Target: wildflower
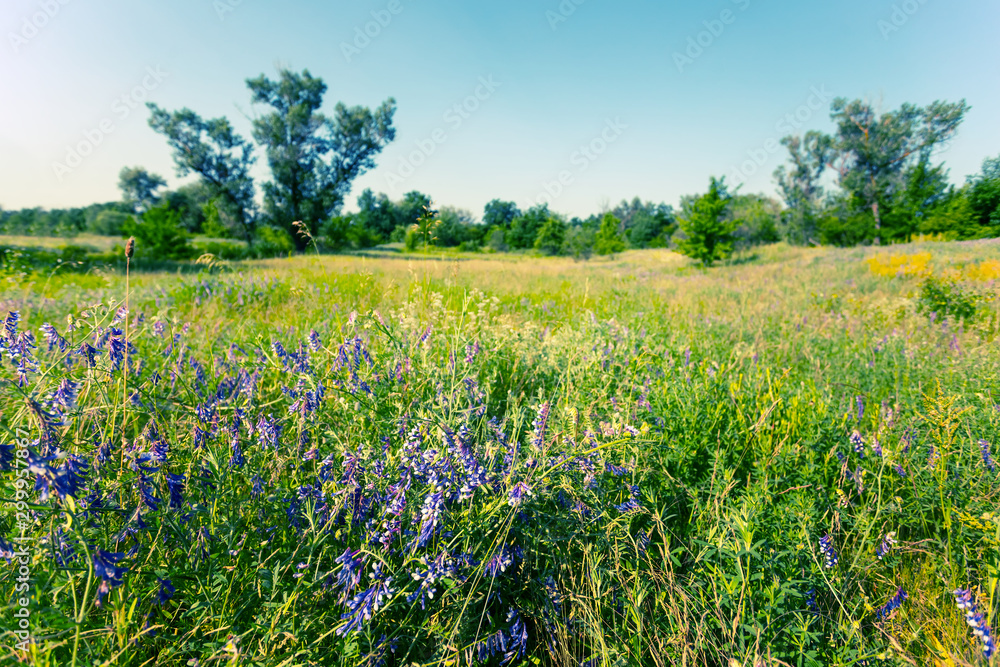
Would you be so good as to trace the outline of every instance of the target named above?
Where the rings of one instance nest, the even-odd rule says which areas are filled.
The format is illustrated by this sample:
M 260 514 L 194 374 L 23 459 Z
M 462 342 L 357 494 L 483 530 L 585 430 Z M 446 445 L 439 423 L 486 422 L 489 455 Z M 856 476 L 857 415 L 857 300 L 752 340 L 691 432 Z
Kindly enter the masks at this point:
M 104 598 L 111 589 L 122 583 L 122 576 L 127 572 L 127 568 L 121 567 L 116 564 L 125 558 L 125 553 L 109 552 L 94 548 L 92 559 L 95 575 L 101 578 L 102 584 L 98 591 L 98 605 L 100 605 Z
M 372 576 L 373 585 L 357 595 L 347 603 L 348 613 L 342 614 L 342 619 L 349 619 L 347 623 L 337 628 L 336 635 L 343 636 L 352 631 L 361 632 L 362 621 L 368 621 L 387 601 L 394 593 L 391 577 L 384 573 L 381 564 L 377 564 L 373 569 Z
M 637 546 L 640 553 L 645 553 L 647 550 L 651 540 L 650 534 L 643 530 L 640 530 L 637 536 Z
M 887 602 L 875 613 L 878 620 L 883 620 L 889 616 L 895 611 L 901 607 L 903 603 L 909 596 L 901 586 L 892 598 Z
M 854 430 L 850 437 L 850 442 L 855 452 L 859 454 L 863 458 L 865 440 L 857 430 Z
M 20 317 L 18 311 L 9 311 L 5 319 L 4 324 L 7 339 L 11 343 L 13 343 L 17 334 L 18 323 Z
M 620 513 L 624 514 L 641 511 L 642 507 L 634 498 L 630 498 L 620 505 L 615 505 L 615 507 Z
M 111 371 L 117 370 L 124 359 L 125 351 L 125 345 L 123 339 L 123 334 L 122 330 L 116 328 L 112 328 L 110 337 L 108 343 L 109 357 L 111 361 Z
M 996 471 L 996 466 L 991 456 L 990 447 L 990 443 L 984 439 L 980 439 L 978 443 L 981 451 L 983 461 L 985 466 L 989 471 L 994 472 Z
M 315 330 L 311 330 L 308 336 L 308 340 L 310 348 L 315 352 L 321 351 L 322 347 L 322 342 L 319 335 Z
M 364 567 L 364 559 L 355 557 L 361 552 L 348 549 L 334 561 L 342 566 L 337 574 L 336 581 L 336 586 L 340 593 L 340 602 L 344 602 L 353 593 L 360 583 L 361 578 Z
M 496 554 L 486 561 L 484 565 L 484 570 L 491 578 L 495 578 L 500 574 L 505 572 L 507 568 L 514 564 L 513 552 L 508 547 L 503 546 Z
M 839 558 L 834 548 L 831 535 L 827 534 L 820 538 L 820 553 L 824 556 L 825 560 L 824 565 L 826 569 L 831 569 L 837 565 Z
M 77 394 L 78 384 L 66 378 L 61 380 L 58 389 L 52 394 L 51 402 L 54 406 L 58 406 L 63 411 L 67 411 L 71 409 L 75 403 Z
M 168 473 L 166 476 L 170 498 L 169 505 L 171 509 L 180 509 L 183 505 L 184 500 L 183 497 L 184 483 L 185 479 L 184 475 Z
M 526 498 L 532 496 L 533 494 L 532 488 L 524 482 L 520 482 L 508 492 L 508 502 L 512 507 L 516 507 L 523 503 Z
M 895 532 L 888 532 L 882 539 L 876 551 L 877 558 L 881 560 L 890 553 L 893 547 L 896 543 Z
M 61 352 L 65 352 L 67 348 L 67 342 L 64 337 L 61 336 L 54 326 L 48 323 L 43 323 L 40 328 L 44 338 L 48 346 L 47 350 L 50 351 L 57 346 Z
M 158 595 L 158 604 L 161 606 L 171 599 L 176 591 L 176 590 L 169 579 L 158 579 L 159 586 Z
M 544 445 L 544 441 L 548 418 L 549 418 L 550 405 L 546 401 L 539 409 L 533 424 L 533 443 L 536 448 L 540 448 Z
M 979 638 L 983 646 L 983 653 L 987 660 L 991 657 L 995 650 L 995 643 L 992 637 L 990 629 L 982 613 L 978 611 L 971 589 L 958 589 L 953 592 L 959 610 L 964 612 L 966 622 L 970 627 L 974 635 Z
M 894 465 L 894 469 L 899 476 L 903 478 L 907 477 L 907 474 L 904 468 L 899 464 Z

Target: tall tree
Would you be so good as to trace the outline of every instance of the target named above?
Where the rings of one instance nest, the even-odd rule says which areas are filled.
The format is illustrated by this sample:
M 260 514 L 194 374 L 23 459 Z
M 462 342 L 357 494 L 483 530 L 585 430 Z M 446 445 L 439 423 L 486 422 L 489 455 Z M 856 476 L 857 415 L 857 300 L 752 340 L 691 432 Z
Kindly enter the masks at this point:
M 613 213 L 609 212 L 602 216 L 600 226 L 595 237 L 593 250 L 600 255 L 613 255 L 624 250 L 625 248 L 624 238 L 621 232 L 621 222 Z
M 224 118 L 205 120 L 187 108 L 170 113 L 151 103 L 146 103 L 151 112 L 149 124 L 157 132 L 164 135 L 172 149 L 178 175 L 198 174 L 231 226 L 239 227 L 248 243 L 252 243 L 255 218 L 254 184 L 249 171 L 255 161 L 252 145 L 234 131 L 228 120 Z
M 165 186 L 166 182 L 161 176 L 148 172 L 144 167 L 123 167 L 119 174 L 119 181 L 118 186 L 122 193 L 122 200 L 126 207 L 134 213 L 141 214 L 156 205 L 160 199 L 156 191 Z
M 787 207 L 782 219 L 787 240 L 792 243 L 805 244 L 818 237 L 817 220 L 824 189 L 820 183 L 822 175 L 833 158 L 833 138 L 818 131 L 809 131 L 803 137 L 785 136 L 780 142 L 789 150 L 791 167 L 779 166 L 774 173 L 779 192 Z
M 313 77 L 307 69 L 302 74 L 279 68 L 277 81 L 263 75 L 247 81 L 254 103 L 266 104 L 272 110 L 253 121 L 253 137 L 265 150 L 273 180 L 264 185 L 265 210 L 272 223 L 292 233 L 294 221 L 303 221 L 315 235 L 320 223 L 326 221 L 342 204 L 354 179 L 374 166 L 374 158 L 396 136 L 392 121 L 396 103 L 391 97 L 374 111 L 362 106 L 347 107 L 338 102 L 331 118 L 319 112 L 328 86 L 319 78 Z M 307 240 L 295 233 L 297 244 L 303 248 Z
M 969 108 L 964 99 L 956 103 L 937 101 L 923 108 L 907 103 L 898 110 L 878 114 L 871 104 L 860 100 L 849 101 L 838 97 L 831 105 L 831 117 L 838 126 L 834 141 L 835 162 L 840 184 L 859 205 L 870 210 L 874 220 L 875 244 L 880 243 L 882 224 L 882 211 L 891 205 L 896 194 L 906 188 L 903 183 L 907 167 L 921 161 L 929 162 L 935 149 L 954 136 Z
M 679 226 L 685 237 L 678 242 L 678 251 L 699 261 L 706 266 L 711 266 L 715 261 L 725 259 L 731 255 L 735 241 L 734 233 L 739 227 L 742 221 L 727 214 L 732 197 L 727 191 L 724 180 L 711 177 L 709 192 L 697 198 L 691 207 L 690 215 L 679 218 Z

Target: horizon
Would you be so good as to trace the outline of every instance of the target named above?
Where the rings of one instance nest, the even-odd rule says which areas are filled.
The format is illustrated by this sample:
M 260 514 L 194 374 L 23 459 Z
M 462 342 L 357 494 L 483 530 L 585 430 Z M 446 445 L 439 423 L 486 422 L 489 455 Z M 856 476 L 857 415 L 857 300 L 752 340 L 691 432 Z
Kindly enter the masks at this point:
M 591 0 L 505 3 L 466 7 L 454 1 L 413 8 L 407 0 L 381 0 L 337 8 L 303 0 L 279 8 L 232 0 L 185 0 L 169 7 L 115 0 L 95 6 L 69 0 L 13 0 L 3 14 L 0 84 L 18 103 L 0 107 L 0 204 L 4 209 L 73 207 L 118 200 L 118 173 L 124 166 L 142 166 L 166 178 L 170 189 L 195 179 L 178 179 L 166 141 L 148 126 L 147 100 L 169 110 L 187 107 L 207 118 L 225 116 L 249 139 L 254 108 L 244 81 L 262 73 L 273 78 L 277 65 L 319 76 L 329 86 L 322 109 L 329 113 L 337 102 L 374 108 L 390 96 L 397 100 L 396 139 L 383 150 L 374 169 L 355 180 L 343 210 L 356 210 L 356 198 L 366 187 L 397 200 L 413 189 L 430 195 L 435 205 L 468 209 L 478 218 L 490 199 L 513 200 L 522 209 L 547 201 L 553 211 L 581 218 L 635 197 L 678 207 L 681 196 L 705 191 L 710 176 L 724 177 L 731 186 L 743 175 L 743 192 L 777 196 L 771 172 L 786 161 L 787 151 L 777 143 L 785 134 L 832 129 L 828 106 L 834 97 L 876 99 L 884 112 L 909 103 L 967 100 L 972 108 L 956 137 L 941 155 L 954 185 L 977 173 L 984 159 L 1000 154 L 1000 78 L 995 69 L 967 64 L 997 62 L 1000 48 L 993 40 L 1000 8 L 983 0 L 958 7 L 918 0 L 802 7 L 786 2 L 767 5 L 750 0 L 722 0 L 709 6 L 670 8 L 645 0 L 614 8 Z M 261 150 L 253 172 L 259 186 L 269 175 Z

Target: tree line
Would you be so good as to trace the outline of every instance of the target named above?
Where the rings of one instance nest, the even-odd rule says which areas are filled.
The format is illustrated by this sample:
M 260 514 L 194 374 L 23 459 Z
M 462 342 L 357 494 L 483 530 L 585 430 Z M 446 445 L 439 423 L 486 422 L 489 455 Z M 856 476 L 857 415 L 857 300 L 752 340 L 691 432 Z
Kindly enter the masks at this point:
M 954 137 L 969 108 L 967 104 L 937 101 L 925 107 L 908 104 L 882 114 L 865 101 L 836 98 L 831 105 L 832 135 L 814 131 L 782 139 L 790 160 L 773 173 L 781 201 L 761 194 L 747 194 L 712 176 L 706 193 L 682 197 L 679 208 L 635 198 L 584 218 L 568 218 L 541 204 L 523 211 L 513 202 L 494 198 L 480 214 L 448 206 L 435 211 L 430 195 L 413 190 L 397 201 L 365 189 L 357 199 L 357 212 L 343 212 L 353 180 L 375 166 L 375 158 L 394 137 L 395 102 L 391 97 L 375 109 L 338 103 L 330 116 L 321 111 L 327 85 L 309 73 L 280 69 L 274 81 L 263 75 L 246 81 L 252 101 L 266 110 L 252 120 L 252 141 L 238 134 L 226 118 L 205 119 L 190 109 L 167 111 L 149 102 L 150 124 L 169 144 L 178 176 L 197 175 L 196 181 L 169 191 L 164 178 L 141 167 L 123 167 L 119 179 L 122 201 L 74 209 L 0 211 L 0 231 L 5 233 L 70 235 L 81 232 L 139 237 L 140 247 L 157 256 L 182 259 L 195 254 L 187 242 L 192 235 L 244 240 L 247 247 L 215 245 L 216 252 L 262 256 L 305 250 L 308 244 L 331 252 L 395 242 L 412 251 L 430 247 L 496 251 L 525 251 L 582 258 L 634 248 L 670 247 L 708 264 L 727 258 L 735 249 L 784 240 L 793 244 L 852 245 L 907 241 L 920 233 L 958 240 L 1000 236 L 1000 157 L 985 160 L 982 170 L 958 188 L 949 184 L 946 166 L 935 159 Z M 264 155 L 272 177 L 259 188 L 250 174 L 258 148 Z

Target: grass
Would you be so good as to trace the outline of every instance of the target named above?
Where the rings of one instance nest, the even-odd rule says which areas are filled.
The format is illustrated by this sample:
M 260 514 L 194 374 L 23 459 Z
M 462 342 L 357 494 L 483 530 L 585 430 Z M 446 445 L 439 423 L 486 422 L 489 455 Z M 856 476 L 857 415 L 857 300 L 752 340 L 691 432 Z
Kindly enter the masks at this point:
M 131 270 L 129 318 L 111 323 L 124 297 L 124 276 L 113 270 L 51 276 L 28 269 L 8 274 L 0 312 L 19 311 L 21 332 L 54 323 L 59 335 L 18 357 L 18 336 L 7 339 L 0 385 L 0 427 L 29 441 L 30 476 L 6 453 L 1 497 L 29 502 L 31 644 L 20 654 L 8 632 L 5 651 L 35 665 L 238 665 L 385 664 L 728 665 L 986 664 L 983 648 L 956 607 L 954 590 L 965 589 L 993 628 L 1000 608 L 1000 478 L 990 457 L 1000 455 L 996 285 L 974 268 L 1000 258 L 1000 244 L 920 243 L 888 251 L 932 257 L 919 274 L 886 275 L 874 249 L 763 247 L 743 260 L 705 272 L 670 251 L 632 251 L 590 261 L 465 254 L 434 261 L 408 256 L 321 256 L 201 265 L 196 273 Z M 13 614 L 17 579 L 12 565 L 0 577 Z M 19 387 L 16 364 L 34 353 L 39 365 Z M 75 383 L 76 402 L 59 401 L 63 379 Z M 954 319 L 946 309 L 959 295 L 968 318 Z M 13 508 L 0 535 L 21 535 Z M 123 378 L 125 324 L 134 350 Z M 96 348 L 94 363 L 78 352 L 85 342 Z

